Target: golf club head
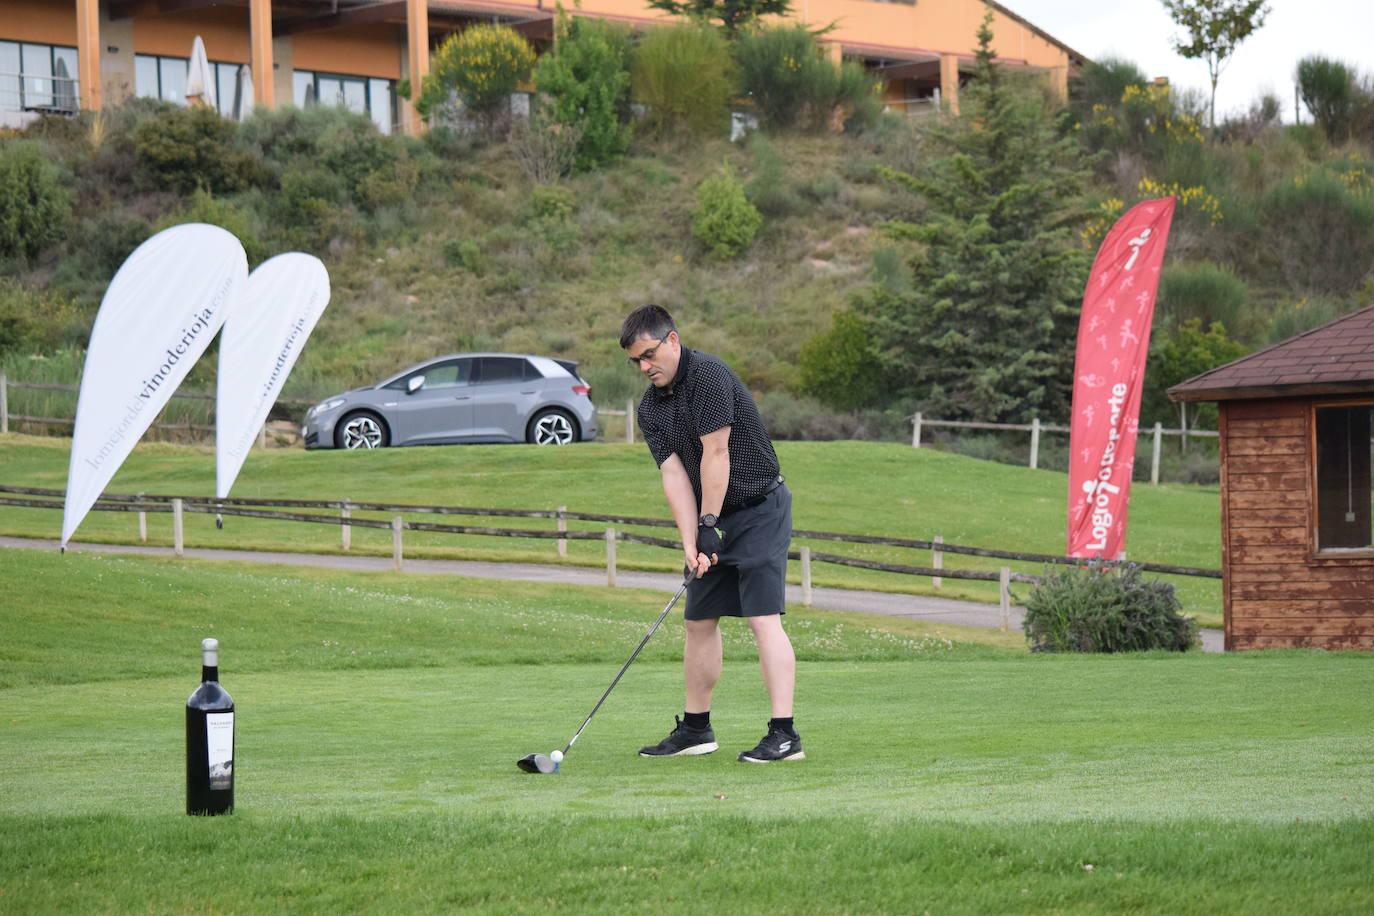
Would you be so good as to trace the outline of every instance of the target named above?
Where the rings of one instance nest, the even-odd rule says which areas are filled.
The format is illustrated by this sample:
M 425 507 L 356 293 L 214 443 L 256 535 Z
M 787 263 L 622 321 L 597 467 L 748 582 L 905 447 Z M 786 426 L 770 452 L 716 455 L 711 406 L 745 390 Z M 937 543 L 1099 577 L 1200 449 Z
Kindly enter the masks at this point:
M 544 754 L 531 754 L 517 760 L 517 766 L 526 773 L 535 773 L 548 774 L 556 772 L 557 767 L 550 757 Z

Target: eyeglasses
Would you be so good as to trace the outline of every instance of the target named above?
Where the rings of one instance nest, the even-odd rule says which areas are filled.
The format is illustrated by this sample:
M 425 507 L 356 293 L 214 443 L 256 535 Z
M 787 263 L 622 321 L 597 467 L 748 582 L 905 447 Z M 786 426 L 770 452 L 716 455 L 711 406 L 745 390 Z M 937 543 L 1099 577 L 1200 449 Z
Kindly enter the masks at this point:
M 627 358 L 627 362 L 633 367 L 638 368 L 643 361 L 651 361 L 659 348 L 666 340 L 669 335 L 665 335 L 663 338 L 659 338 L 656 345 L 645 350 L 639 356 L 631 356 Z

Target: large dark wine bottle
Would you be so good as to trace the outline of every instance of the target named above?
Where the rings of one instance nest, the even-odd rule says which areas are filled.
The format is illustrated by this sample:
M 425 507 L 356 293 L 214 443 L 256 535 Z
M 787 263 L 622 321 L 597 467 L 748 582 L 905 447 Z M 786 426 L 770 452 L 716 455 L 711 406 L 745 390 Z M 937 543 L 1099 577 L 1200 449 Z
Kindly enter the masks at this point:
M 191 815 L 215 815 L 232 812 L 234 803 L 234 702 L 218 681 L 218 640 L 207 637 L 202 643 L 203 662 L 202 682 L 189 698 L 186 705 L 187 813 Z

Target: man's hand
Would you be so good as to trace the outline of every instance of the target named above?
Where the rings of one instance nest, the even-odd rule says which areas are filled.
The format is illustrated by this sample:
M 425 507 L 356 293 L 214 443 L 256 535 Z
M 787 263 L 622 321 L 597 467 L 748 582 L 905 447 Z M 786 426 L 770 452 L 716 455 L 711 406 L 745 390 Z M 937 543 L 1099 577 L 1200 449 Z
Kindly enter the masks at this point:
M 687 569 L 692 573 L 694 578 L 700 579 L 711 566 L 713 562 L 711 558 L 700 552 L 689 552 L 687 555 Z
M 699 525 L 695 547 L 686 549 L 686 561 L 689 569 L 695 570 L 695 578 L 700 579 L 711 566 L 718 562 L 720 554 L 723 550 L 722 534 L 717 528 Z
M 697 550 L 711 558 L 712 563 L 718 562 L 719 556 L 723 551 L 723 535 L 719 528 L 706 525 L 700 525 L 697 534 Z

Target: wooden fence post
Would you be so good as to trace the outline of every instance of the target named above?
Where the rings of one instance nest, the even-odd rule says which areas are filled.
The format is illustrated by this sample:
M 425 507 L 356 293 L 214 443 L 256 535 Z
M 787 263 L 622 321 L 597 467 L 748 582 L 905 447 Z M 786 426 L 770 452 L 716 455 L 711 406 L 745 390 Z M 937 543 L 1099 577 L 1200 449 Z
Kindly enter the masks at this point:
M 342 550 L 348 551 L 351 546 L 351 526 L 348 521 L 351 517 L 351 511 L 348 498 L 344 498 L 342 502 L 340 511 L 341 517 L 341 542 Z
M 9 422 L 7 392 L 8 386 L 7 376 L 5 372 L 0 372 L 0 433 L 9 433 Z
M 138 525 L 140 542 L 147 543 L 147 512 L 141 509 L 137 512 L 138 518 Z M 141 492 L 136 495 L 136 499 L 141 501 L 145 495 Z
M 912 444 L 913 448 L 921 448 L 921 438 L 922 416 L 921 412 L 916 412 L 912 418 L 913 426 L 913 431 Z
M 1153 445 L 1152 458 L 1151 485 L 1157 485 L 1159 481 L 1161 450 L 1162 425 L 1159 421 L 1155 423 L 1153 431 Z
M 401 516 L 394 516 L 391 523 L 393 546 L 393 566 L 395 572 L 403 572 L 403 555 L 402 536 L 403 520 Z
M 633 399 L 628 399 L 626 410 L 626 440 L 628 444 L 633 444 L 635 440 L 635 403 Z
M 566 504 L 558 506 L 557 526 L 557 530 L 561 532 L 567 532 L 567 523 L 565 515 L 567 508 Z M 560 558 L 567 558 L 567 538 L 560 538 L 557 542 L 557 550 Z
M 605 532 L 607 572 L 607 585 L 611 587 L 616 587 L 616 533 L 614 528 L 607 528 Z
M 812 591 L 811 560 L 811 551 L 809 546 L 801 546 L 800 551 L 802 595 L 802 604 L 806 607 L 811 607 L 813 598 Z
M 1030 469 L 1038 469 L 1038 455 L 1041 429 L 1038 417 L 1033 417 L 1031 427 L 1031 437 L 1029 465 Z
M 173 512 L 174 542 L 174 554 L 179 557 L 184 556 L 184 531 L 183 500 L 175 497 L 172 501 Z
M 1001 566 L 999 578 L 1000 604 L 1000 628 L 1002 632 L 1007 632 L 1009 628 L 1010 604 L 1010 568 Z
M 933 568 L 938 570 L 943 568 L 943 551 L 938 547 L 945 542 L 942 535 L 935 535 L 933 541 L 936 546 L 933 548 L 933 560 L 932 564 Z M 932 577 L 932 587 L 938 589 L 942 587 L 942 577 L 938 576 Z

